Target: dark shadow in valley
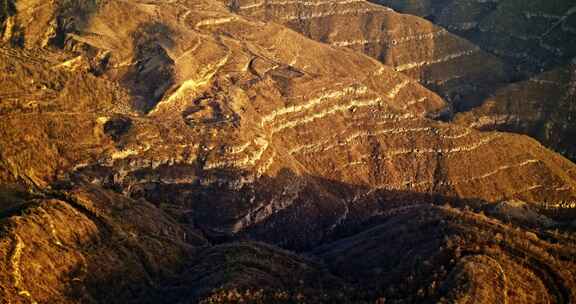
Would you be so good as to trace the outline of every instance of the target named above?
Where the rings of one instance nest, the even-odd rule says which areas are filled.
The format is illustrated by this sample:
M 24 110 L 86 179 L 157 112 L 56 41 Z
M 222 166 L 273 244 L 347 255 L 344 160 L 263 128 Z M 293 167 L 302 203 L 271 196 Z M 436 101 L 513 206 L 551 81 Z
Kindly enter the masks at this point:
M 122 190 L 133 198 L 143 198 L 159 206 L 177 206 L 186 213 L 187 222 L 204 231 L 205 236 L 214 243 L 222 243 L 234 240 L 245 240 L 249 239 L 271 243 L 290 250 L 305 251 L 315 247 L 322 243 L 357 233 L 389 217 L 395 210 L 409 206 L 449 204 L 463 208 L 480 210 L 489 203 L 479 199 L 464 199 L 431 192 L 423 193 L 411 191 L 376 189 L 362 185 L 353 185 L 310 175 L 300 176 L 287 169 L 282 170 L 274 177 L 263 176 L 253 183 L 242 182 L 250 179 L 248 173 L 235 170 L 213 170 L 201 176 L 195 176 L 197 168 L 191 167 L 174 168 L 167 166 L 161 166 L 155 169 L 144 169 L 134 172 L 118 185 L 110 178 L 107 186 Z M 163 182 L 169 180 L 181 180 L 184 175 L 194 176 L 194 181 L 173 183 Z M 154 176 L 153 180 L 144 183 L 145 176 Z
M 111 271 L 110 277 L 88 282 L 83 292 L 76 289 L 74 296 L 86 291 L 97 301 L 103 299 L 112 303 L 168 303 L 180 301 L 194 302 L 222 288 L 259 288 L 307 294 L 317 292 L 329 295 L 323 303 L 350 303 L 373 302 L 377 297 L 420 303 L 434 302 L 461 285 L 448 279 L 458 260 L 467 254 L 497 256 L 493 249 L 498 243 L 493 234 L 500 229 L 486 221 L 483 211 L 494 204 L 478 199 L 465 199 L 433 193 L 374 189 L 368 186 L 350 184 L 309 175 L 300 176 L 285 168 L 273 177 L 265 176 L 253 183 L 239 183 L 240 178 L 248 179 L 248 173 L 236 170 L 213 170 L 189 183 L 168 183 L 164 181 L 191 173 L 194 168 L 159 167 L 127 178 L 124 184 L 114 184 L 114 178 L 101 179 L 106 187 L 113 187 L 144 203 L 143 199 L 152 202 L 161 213 L 174 219 L 184 231 L 201 231 L 212 245 L 189 244 L 199 249 L 178 264 L 166 267 L 175 271 L 169 276 L 156 275 L 154 271 L 147 271 L 147 275 L 133 277 L 133 281 L 121 288 L 127 292 L 109 293 L 115 289 L 114 278 L 131 276 L 128 268 Z M 556 266 L 546 266 L 544 275 L 554 278 L 549 289 L 562 291 L 562 297 L 570 296 L 556 274 Z M 130 256 L 142 249 L 134 244 L 120 250 Z M 528 227 L 501 217 L 504 226 Z M 143 251 L 136 263 L 156 258 Z M 526 249 L 511 251 L 502 247 L 503 252 L 526 255 Z M 155 181 L 142 182 L 144 176 L 153 176 Z M 154 236 L 156 232 L 153 225 L 146 229 Z M 530 259 L 541 259 L 530 253 Z M 537 266 L 545 262 L 538 260 Z
M 16 14 L 16 8 L 14 0 L 1 0 L 0 3 L 0 33 L 3 33 L 5 28 L 5 21 L 10 17 Z
M 167 26 L 161 23 L 156 22 L 141 24 L 138 31 L 132 33 L 132 49 L 134 63 L 122 79 L 121 82 L 131 93 L 134 97 L 133 106 L 137 111 L 147 113 L 152 110 L 174 83 L 174 62 L 166 52 L 166 48 L 170 48 L 173 44 L 172 35 L 172 30 Z
M 69 33 L 78 33 L 84 29 L 90 21 L 91 16 L 97 11 L 102 3 L 102 0 L 90 0 L 86 1 L 74 0 L 70 0 L 66 1 L 58 1 L 56 4 L 56 10 L 54 34 L 47 40 L 47 45 L 54 46 L 60 48 L 64 48 L 67 46 Z

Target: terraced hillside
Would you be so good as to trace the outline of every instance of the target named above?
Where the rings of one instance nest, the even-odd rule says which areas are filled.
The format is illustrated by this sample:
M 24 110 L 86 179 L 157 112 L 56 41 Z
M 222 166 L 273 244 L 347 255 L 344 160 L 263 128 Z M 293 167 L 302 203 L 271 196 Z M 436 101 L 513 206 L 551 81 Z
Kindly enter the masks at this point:
M 499 90 L 481 106 L 469 112 L 457 114 L 454 122 L 485 130 L 504 130 L 532 135 L 546 145 L 559 152 L 571 159 L 576 159 L 576 148 L 572 139 L 575 135 L 574 131 L 576 126 L 574 119 L 576 114 L 575 102 L 576 94 L 576 70 L 574 64 L 570 64 L 531 78 L 529 80 L 513 84 Z
M 407 13 L 423 16 L 453 33 L 470 40 L 481 49 L 498 57 L 505 63 L 513 83 L 486 93 L 481 102 L 482 106 L 469 113 L 461 113 L 457 121 L 466 121 L 467 125 L 477 126 L 484 130 L 496 129 L 518 132 L 531 135 L 560 153 L 574 160 L 573 131 L 575 125 L 573 120 L 574 110 L 572 106 L 573 94 L 571 89 L 573 80 L 570 75 L 576 53 L 574 20 L 576 20 L 576 9 L 572 1 L 476 1 L 389 1 L 383 0 L 374 2 Z
M 564 304 L 576 299 L 572 202 L 576 201 L 576 165 L 527 136 L 500 132 L 482 132 L 466 126 L 430 120 L 446 112 L 447 102 L 415 80 L 360 52 L 315 41 L 280 24 L 244 16 L 227 3 L 200 0 L 164 1 L 101 1 L 17 2 L 14 26 L 18 44 L 4 43 L 0 48 L 0 226 L 0 297 L 12 303 L 147 303 L 203 302 L 228 303 L 240 300 L 262 302 L 366 303 L 385 300 L 447 302 L 481 298 L 488 288 L 511 291 L 490 296 L 514 303 L 529 303 L 538 298 Z M 434 30 L 432 24 L 389 12 L 388 18 L 415 20 Z M 380 255 L 371 264 L 359 262 L 370 255 Z M 406 253 L 403 263 L 390 262 L 401 253 Z M 335 3 L 334 15 L 343 15 L 344 8 Z M 374 5 L 356 2 L 381 12 L 388 12 Z
M 372 2 L 396 9 L 402 12 L 424 16 L 451 31 L 470 40 L 484 50 L 501 58 L 519 73 L 515 77 L 524 77 L 568 63 L 576 54 L 576 43 L 574 37 L 576 33 L 576 4 L 571 1 L 564 0 L 544 1 L 540 0 L 536 1 L 509 0 L 499 1 L 432 1 L 422 0 L 412 1 L 376 0 Z
M 347 47 L 366 54 L 417 80 L 425 86 L 438 93 L 453 104 L 454 108 L 458 111 L 471 108 L 477 104 L 485 92 L 490 91 L 500 83 L 507 81 L 508 77 L 503 65 L 497 57 L 489 55 L 473 44 L 424 19 L 413 16 L 399 14 L 388 8 L 371 4 L 366 1 L 279 1 L 235 0 L 228 5 L 236 12 L 262 20 L 273 21 L 283 24 L 315 40 L 341 47 Z

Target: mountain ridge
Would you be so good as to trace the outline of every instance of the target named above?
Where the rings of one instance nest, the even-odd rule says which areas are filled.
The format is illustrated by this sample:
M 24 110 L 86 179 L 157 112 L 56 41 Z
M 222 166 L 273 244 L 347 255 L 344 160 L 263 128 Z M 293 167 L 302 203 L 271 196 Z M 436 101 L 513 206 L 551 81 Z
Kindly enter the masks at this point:
M 528 136 L 497 131 L 506 127 L 473 128 L 481 108 L 458 114 L 453 122 L 440 122 L 452 105 L 413 78 L 365 54 L 273 22 L 275 16 L 251 16 L 237 11 L 244 4 L 202 0 L 142 1 L 58 1 L 47 3 L 17 1 L 9 37 L 0 48 L 0 185 L 0 276 L 0 297 L 15 303 L 142 303 L 231 303 L 236 301 L 292 303 L 459 302 L 472 301 L 530 303 L 542 298 L 554 303 L 567 303 L 576 297 L 574 255 L 576 248 L 573 218 L 576 195 L 576 164 Z M 298 13 L 328 19 L 327 31 L 345 30 L 337 14 L 352 14 L 349 25 L 365 22 L 372 12 L 375 22 L 403 20 L 406 30 L 419 23 L 427 30 L 440 30 L 427 21 L 356 0 L 334 3 L 332 12 L 323 1 L 294 2 Z M 469 47 L 473 44 L 446 32 L 443 36 Z M 505 101 L 511 94 L 505 86 L 499 96 Z M 495 116 L 510 109 L 496 107 Z

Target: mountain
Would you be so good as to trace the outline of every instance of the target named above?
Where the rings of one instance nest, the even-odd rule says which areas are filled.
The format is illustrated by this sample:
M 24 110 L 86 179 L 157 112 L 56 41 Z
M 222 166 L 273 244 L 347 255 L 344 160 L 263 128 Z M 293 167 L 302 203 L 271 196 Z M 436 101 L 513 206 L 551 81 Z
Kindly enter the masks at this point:
M 468 39 L 484 50 L 501 58 L 515 71 L 515 77 L 525 77 L 540 73 L 566 63 L 576 56 L 576 45 L 573 38 L 576 33 L 576 6 L 571 0 L 537 1 L 505 0 L 501 1 L 474 1 L 470 0 L 460 1 L 449 0 L 437 1 L 418 0 L 414 1 L 380 0 L 374 0 L 373 2 L 396 9 L 403 12 L 425 17 L 446 28 L 452 32 Z
M 576 66 L 571 63 L 533 77 L 525 81 L 521 81 L 499 89 L 479 107 L 467 112 L 458 114 L 454 121 L 464 125 L 485 130 L 498 130 L 530 134 L 541 142 L 571 159 L 576 159 L 576 148 L 573 141 L 576 124 L 574 124 L 576 89 Z
M 496 126 L 478 125 L 478 121 L 493 120 L 511 107 L 494 107 L 482 118 L 489 101 L 449 122 L 438 121 L 455 106 L 431 90 L 420 75 L 451 77 L 456 70 L 477 66 L 465 76 L 483 81 L 490 72 L 504 73 L 499 58 L 480 51 L 465 58 L 423 64 L 412 74 L 391 63 L 429 62 L 475 45 L 419 17 L 403 15 L 364 1 L 231 3 L 202 0 L 148 1 L 144 0 L 36 1 L 4 2 L 2 45 L 0 49 L 0 229 L 0 297 L 14 303 L 193 303 L 274 302 L 283 303 L 463 302 L 471 301 L 529 303 L 542 299 L 565 304 L 576 298 L 575 235 L 576 165 L 528 136 L 501 131 L 518 131 L 508 122 Z M 559 104 L 570 106 L 569 99 L 548 104 L 535 99 L 532 106 L 549 117 L 516 107 L 518 119 L 538 125 L 566 112 L 547 113 Z M 342 42 L 376 38 L 403 41 L 395 51 L 382 42 L 364 51 Z M 569 66 L 541 76 L 536 83 L 572 83 Z M 498 106 L 516 98 L 518 83 L 498 88 Z M 570 84 L 561 91 L 535 89 L 542 98 L 571 94 Z M 565 137 L 572 133 L 560 124 L 545 128 Z M 445 88 L 459 90 L 464 81 Z
M 507 75 L 513 84 L 501 85 L 486 92 L 475 104 L 480 106 L 469 113 L 460 113 L 456 121 L 467 121 L 467 125 L 479 126 L 483 130 L 494 129 L 518 132 L 535 137 L 551 148 L 574 160 L 574 148 L 572 144 L 572 131 L 575 125 L 572 118 L 575 114 L 571 101 L 574 95 L 572 70 L 576 56 L 576 5 L 571 1 L 517 1 L 513 0 L 495 1 L 400 1 L 378 0 L 373 2 L 404 12 L 424 17 L 447 29 L 452 33 L 470 41 L 487 53 L 497 56 L 506 67 Z M 487 121 L 499 121 L 494 123 Z
M 479 47 L 460 37 L 452 34 L 444 28 L 416 16 L 399 14 L 388 8 L 362 1 L 326 1 L 316 0 L 303 2 L 295 1 L 270 1 L 236 0 L 229 5 L 235 12 L 262 20 L 280 23 L 315 40 L 336 46 L 350 48 L 364 53 L 405 74 L 438 93 L 451 103 L 454 110 L 459 111 L 478 105 L 482 94 L 509 80 L 504 66 L 500 59 L 483 51 Z

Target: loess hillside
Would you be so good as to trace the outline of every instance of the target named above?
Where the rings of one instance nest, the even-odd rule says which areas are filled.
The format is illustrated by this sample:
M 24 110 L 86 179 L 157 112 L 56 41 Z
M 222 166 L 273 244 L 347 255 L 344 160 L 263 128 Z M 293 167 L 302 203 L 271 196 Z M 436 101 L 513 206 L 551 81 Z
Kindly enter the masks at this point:
M 3 0 L 0 13 L 0 298 L 7 303 L 382 303 L 570 303 L 576 301 L 576 165 L 560 153 L 574 158 L 574 66 L 570 63 L 511 84 L 510 62 L 439 25 L 365 1 L 270 1 L 258 2 L 202 0 L 55 0 Z M 417 9 L 434 10 L 426 3 Z
M 315 0 L 302 2 L 298 1 L 276 1 L 236 0 L 231 2 L 230 7 L 241 14 L 264 20 L 271 20 L 285 25 L 315 40 L 341 47 L 347 47 L 366 54 L 418 81 L 447 99 L 456 111 L 470 108 L 477 104 L 481 95 L 509 79 L 504 66 L 500 59 L 485 52 L 477 46 L 422 18 L 412 15 L 402 15 L 387 7 L 372 4 L 366 1 L 329 1 Z

